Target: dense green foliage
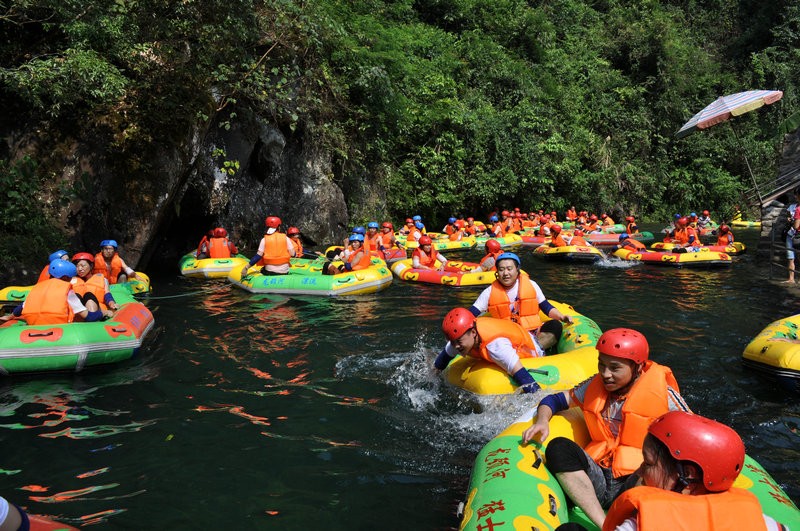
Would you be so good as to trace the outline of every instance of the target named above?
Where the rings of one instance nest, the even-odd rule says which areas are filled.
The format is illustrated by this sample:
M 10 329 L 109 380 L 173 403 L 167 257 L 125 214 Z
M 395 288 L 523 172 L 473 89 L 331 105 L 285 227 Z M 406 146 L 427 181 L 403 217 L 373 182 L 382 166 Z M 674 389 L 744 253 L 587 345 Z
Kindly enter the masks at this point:
M 796 111 L 800 81 L 800 7 L 792 2 L 653 0 L 551 0 L 543 3 L 518 0 L 294 0 L 187 0 L 167 2 L 156 0 L 0 0 L 0 79 L 5 106 L 27 120 L 57 130 L 89 126 L 105 132 L 121 171 L 149 172 L 148 148 L 155 142 L 177 142 L 189 128 L 218 117 L 227 126 L 237 119 L 236 109 L 244 105 L 271 119 L 288 134 L 301 135 L 335 153 L 335 180 L 343 186 L 352 204 L 361 201 L 355 183 L 366 180 L 386 190 L 385 211 L 370 214 L 398 218 L 414 212 L 439 220 L 455 212 L 482 214 L 496 207 L 550 208 L 562 210 L 571 204 L 594 211 L 613 209 L 664 220 L 672 212 L 707 208 L 727 213 L 751 182 L 741 153 L 746 153 L 759 179 L 773 178 L 778 157 L 777 125 Z M 757 88 L 781 89 L 786 93 L 781 103 L 736 119 L 737 140 L 728 124 L 677 141 L 673 134 L 684 122 L 719 95 Z

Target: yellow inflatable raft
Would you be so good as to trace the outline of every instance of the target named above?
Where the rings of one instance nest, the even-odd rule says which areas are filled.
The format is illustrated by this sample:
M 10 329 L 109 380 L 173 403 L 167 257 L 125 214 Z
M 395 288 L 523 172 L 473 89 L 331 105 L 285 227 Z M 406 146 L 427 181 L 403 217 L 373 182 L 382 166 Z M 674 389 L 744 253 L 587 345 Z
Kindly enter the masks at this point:
M 535 358 L 524 358 L 519 360 L 541 387 L 552 390 L 565 390 L 573 387 L 596 373 L 598 354 L 594 346 L 602 332 L 593 320 L 579 313 L 567 304 L 549 301 L 563 313 L 572 316 L 574 324 L 564 325 L 561 337 L 556 348 L 558 354 Z M 516 392 L 517 386 L 510 376 L 496 364 L 478 358 L 458 356 L 445 368 L 444 375 L 448 383 L 479 395 L 510 394 Z M 543 320 L 550 319 L 540 313 Z
M 781 386 L 791 392 L 800 393 L 800 331 L 800 314 L 772 322 L 757 335 L 746 347 L 743 354 L 743 365 L 778 381 Z
M 412 258 L 394 262 L 391 266 L 392 272 L 401 280 L 453 286 L 470 286 L 491 284 L 496 278 L 495 271 L 485 271 L 472 272 L 479 264 L 448 260 L 444 270 L 442 271 L 427 269 L 416 269 L 412 267 Z M 435 267 L 439 267 L 442 263 L 435 261 Z

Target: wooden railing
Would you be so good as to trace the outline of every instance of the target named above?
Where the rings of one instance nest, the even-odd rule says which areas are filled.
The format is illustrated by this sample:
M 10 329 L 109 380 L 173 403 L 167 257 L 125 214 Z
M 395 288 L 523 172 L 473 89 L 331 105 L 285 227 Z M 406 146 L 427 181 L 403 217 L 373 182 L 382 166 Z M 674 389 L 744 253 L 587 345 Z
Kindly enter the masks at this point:
M 744 192 L 744 201 L 746 205 L 760 207 L 776 199 L 782 195 L 800 185 L 800 166 L 781 175 L 774 179 L 760 183 Z

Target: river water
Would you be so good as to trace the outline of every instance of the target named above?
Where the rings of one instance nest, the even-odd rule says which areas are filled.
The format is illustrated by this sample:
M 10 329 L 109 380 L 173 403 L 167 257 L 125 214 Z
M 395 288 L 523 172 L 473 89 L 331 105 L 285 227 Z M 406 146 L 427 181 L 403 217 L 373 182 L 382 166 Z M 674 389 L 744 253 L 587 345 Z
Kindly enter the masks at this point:
M 50 515 L 75 526 L 94 524 L 93 529 L 312 529 L 343 530 L 456 528 L 455 508 L 465 493 L 474 456 L 483 444 L 539 400 L 534 396 L 477 398 L 445 386 L 429 367 L 442 345 L 440 320 L 451 307 L 470 305 L 481 289 L 404 284 L 399 281 L 376 295 L 338 299 L 253 295 L 226 286 L 224 282 L 198 282 L 175 275 L 154 278 L 153 298 L 148 302 L 157 324 L 137 358 L 116 366 L 73 375 L 52 375 L 6 379 L 0 392 L 0 434 L 3 440 L 2 495 L 38 514 Z M 741 354 L 747 342 L 771 321 L 800 312 L 800 304 L 783 286 L 767 280 L 767 264 L 755 261 L 756 230 L 739 230 L 736 235 L 751 249 L 726 270 L 684 270 L 625 264 L 576 265 L 548 263 L 521 250 L 523 265 L 551 299 L 569 303 L 607 329 L 624 325 L 643 331 L 651 343 L 652 358 L 673 368 L 686 400 L 695 411 L 732 425 L 743 437 L 749 453 L 773 475 L 796 503 L 800 498 L 800 403 L 742 367 Z M 480 252 L 460 256 L 477 260 Z

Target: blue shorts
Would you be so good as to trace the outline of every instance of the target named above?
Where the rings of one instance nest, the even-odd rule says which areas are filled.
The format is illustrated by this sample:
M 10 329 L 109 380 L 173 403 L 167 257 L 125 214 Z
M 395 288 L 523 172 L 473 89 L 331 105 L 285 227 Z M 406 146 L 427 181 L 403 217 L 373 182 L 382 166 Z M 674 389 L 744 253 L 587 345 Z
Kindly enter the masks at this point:
M 792 260 L 795 259 L 795 254 L 794 249 L 793 238 L 791 237 L 787 237 L 785 242 L 787 250 L 787 255 L 786 255 L 788 260 Z

